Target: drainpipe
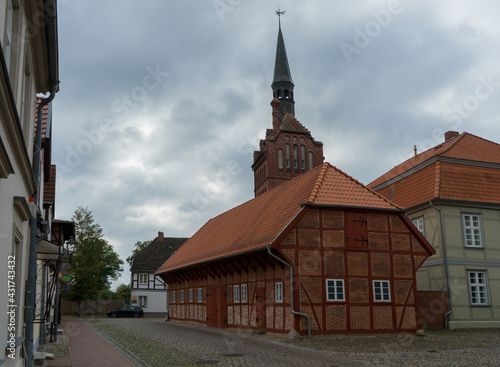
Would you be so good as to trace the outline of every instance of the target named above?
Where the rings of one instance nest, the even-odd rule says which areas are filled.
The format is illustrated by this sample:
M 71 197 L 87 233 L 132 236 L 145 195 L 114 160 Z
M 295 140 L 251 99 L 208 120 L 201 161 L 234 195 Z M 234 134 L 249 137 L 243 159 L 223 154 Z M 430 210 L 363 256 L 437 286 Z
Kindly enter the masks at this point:
M 36 282 L 37 260 L 37 229 L 39 194 L 40 172 L 41 150 L 43 111 L 44 106 L 51 102 L 55 96 L 57 89 L 56 85 L 51 89 L 49 97 L 40 102 L 38 108 L 37 125 L 35 141 L 35 148 L 33 166 L 34 177 L 36 190 L 33 196 L 34 202 L 34 214 L 30 221 L 30 244 L 28 260 L 28 276 L 26 296 L 26 328 L 25 326 L 27 363 L 28 367 L 33 366 L 34 348 L 34 330 L 35 308 Z
M 269 244 L 266 248 L 270 256 L 274 258 L 286 266 L 290 269 L 290 278 L 291 300 L 291 310 L 292 314 L 304 317 L 306 318 L 307 326 L 308 339 L 310 339 L 310 320 L 309 315 L 295 311 L 294 306 L 294 286 L 293 269 L 292 265 L 291 265 L 275 255 L 271 252 L 271 247 Z
M 452 312 L 452 302 L 450 282 L 447 253 L 446 241 L 444 225 L 444 218 L 442 210 L 432 204 L 432 201 L 429 201 L 429 205 L 438 211 L 439 211 L 440 215 L 441 230 L 442 236 L 443 251 L 445 270 L 446 281 L 448 297 L 449 307 L 449 311 L 445 314 L 444 319 L 445 325 L 445 329 L 448 329 L 448 317 Z

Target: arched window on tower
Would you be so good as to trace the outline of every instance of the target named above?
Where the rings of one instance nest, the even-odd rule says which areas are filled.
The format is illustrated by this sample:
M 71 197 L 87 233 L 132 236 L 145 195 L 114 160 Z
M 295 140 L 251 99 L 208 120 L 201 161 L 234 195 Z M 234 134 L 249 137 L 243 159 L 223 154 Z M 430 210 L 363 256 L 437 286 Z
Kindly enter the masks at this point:
M 283 151 L 282 149 L 278 149 L 278 167 L 281 171 L 283 168 Z
M 308 154 L 309 158 L 309 170 L 313 169 L 314 167 L 313 162 L 314 164 L 313 159 L 313 154 L 310 150 Z
M 294 169 L 297 170 L 298 170 L 298 149 L 297 145 L 294 145 L 293 150 L 294 165 Z
M 305 172 L 306 170 L 306 150 L 304 145 L 301 145 L 300 160 L 301 158 L 301 168 L 302 172 Z
M 279 88 L 277 91 L 277 98 L 280 99 L 282 98 L 281 94 L 281 90 Z
M 285 99 L 289 99 L 289 93 L 288 89 L 285 89 L 284 91 L 284 95 Z
M 287 170 L 290 170 L 290 145 L 288 144 L 287 143 L 285 147 L 286 161 L 286 166 Z

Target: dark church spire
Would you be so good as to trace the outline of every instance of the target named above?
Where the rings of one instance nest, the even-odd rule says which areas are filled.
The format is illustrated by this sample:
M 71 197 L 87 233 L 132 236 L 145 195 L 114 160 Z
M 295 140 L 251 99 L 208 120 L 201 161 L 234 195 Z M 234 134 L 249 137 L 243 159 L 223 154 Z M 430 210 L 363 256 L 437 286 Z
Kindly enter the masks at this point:
M 294 86 L 291 75 L 283 36 L 280 23 L 279 21 L 279 29 L 277 43 L 274 74 L 273 81 L 271 86 L 273 90 L 273 97 L 278 99 L 281 101 L 280 106 L 280 111 L 281 119 L 287 112 L 295 116 L 294 105 L 294 97 L 293 90 Z M 279 17 L 285 13 L 278 9 L 277 14 Z

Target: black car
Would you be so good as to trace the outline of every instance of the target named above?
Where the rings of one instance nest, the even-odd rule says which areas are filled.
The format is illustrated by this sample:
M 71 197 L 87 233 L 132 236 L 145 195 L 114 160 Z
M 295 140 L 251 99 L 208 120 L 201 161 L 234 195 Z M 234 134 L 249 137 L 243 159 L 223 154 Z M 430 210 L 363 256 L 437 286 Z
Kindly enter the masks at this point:
M 141 307 L 137 306 L 124 306 L 118 309 L 109 311 L 107 315 L 114 318 L 119 317 L 133 317 L 137 318 L 142 316 L 145 314 L 144 313 Z

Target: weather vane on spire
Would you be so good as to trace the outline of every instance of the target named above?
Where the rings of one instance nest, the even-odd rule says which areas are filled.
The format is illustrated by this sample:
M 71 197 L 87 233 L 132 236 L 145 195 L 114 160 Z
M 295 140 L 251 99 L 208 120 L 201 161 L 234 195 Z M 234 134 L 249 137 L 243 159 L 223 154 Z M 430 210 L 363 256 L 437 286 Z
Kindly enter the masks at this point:
M 276 10 L 276 15 L 278 15 L 279 19 L 279 27 L 280 25 L 280 19 L 281 15 L 283 15 L 287 12 L 285 11 L 280 11 L 280 9 L 279 7 L 277 12 Z

